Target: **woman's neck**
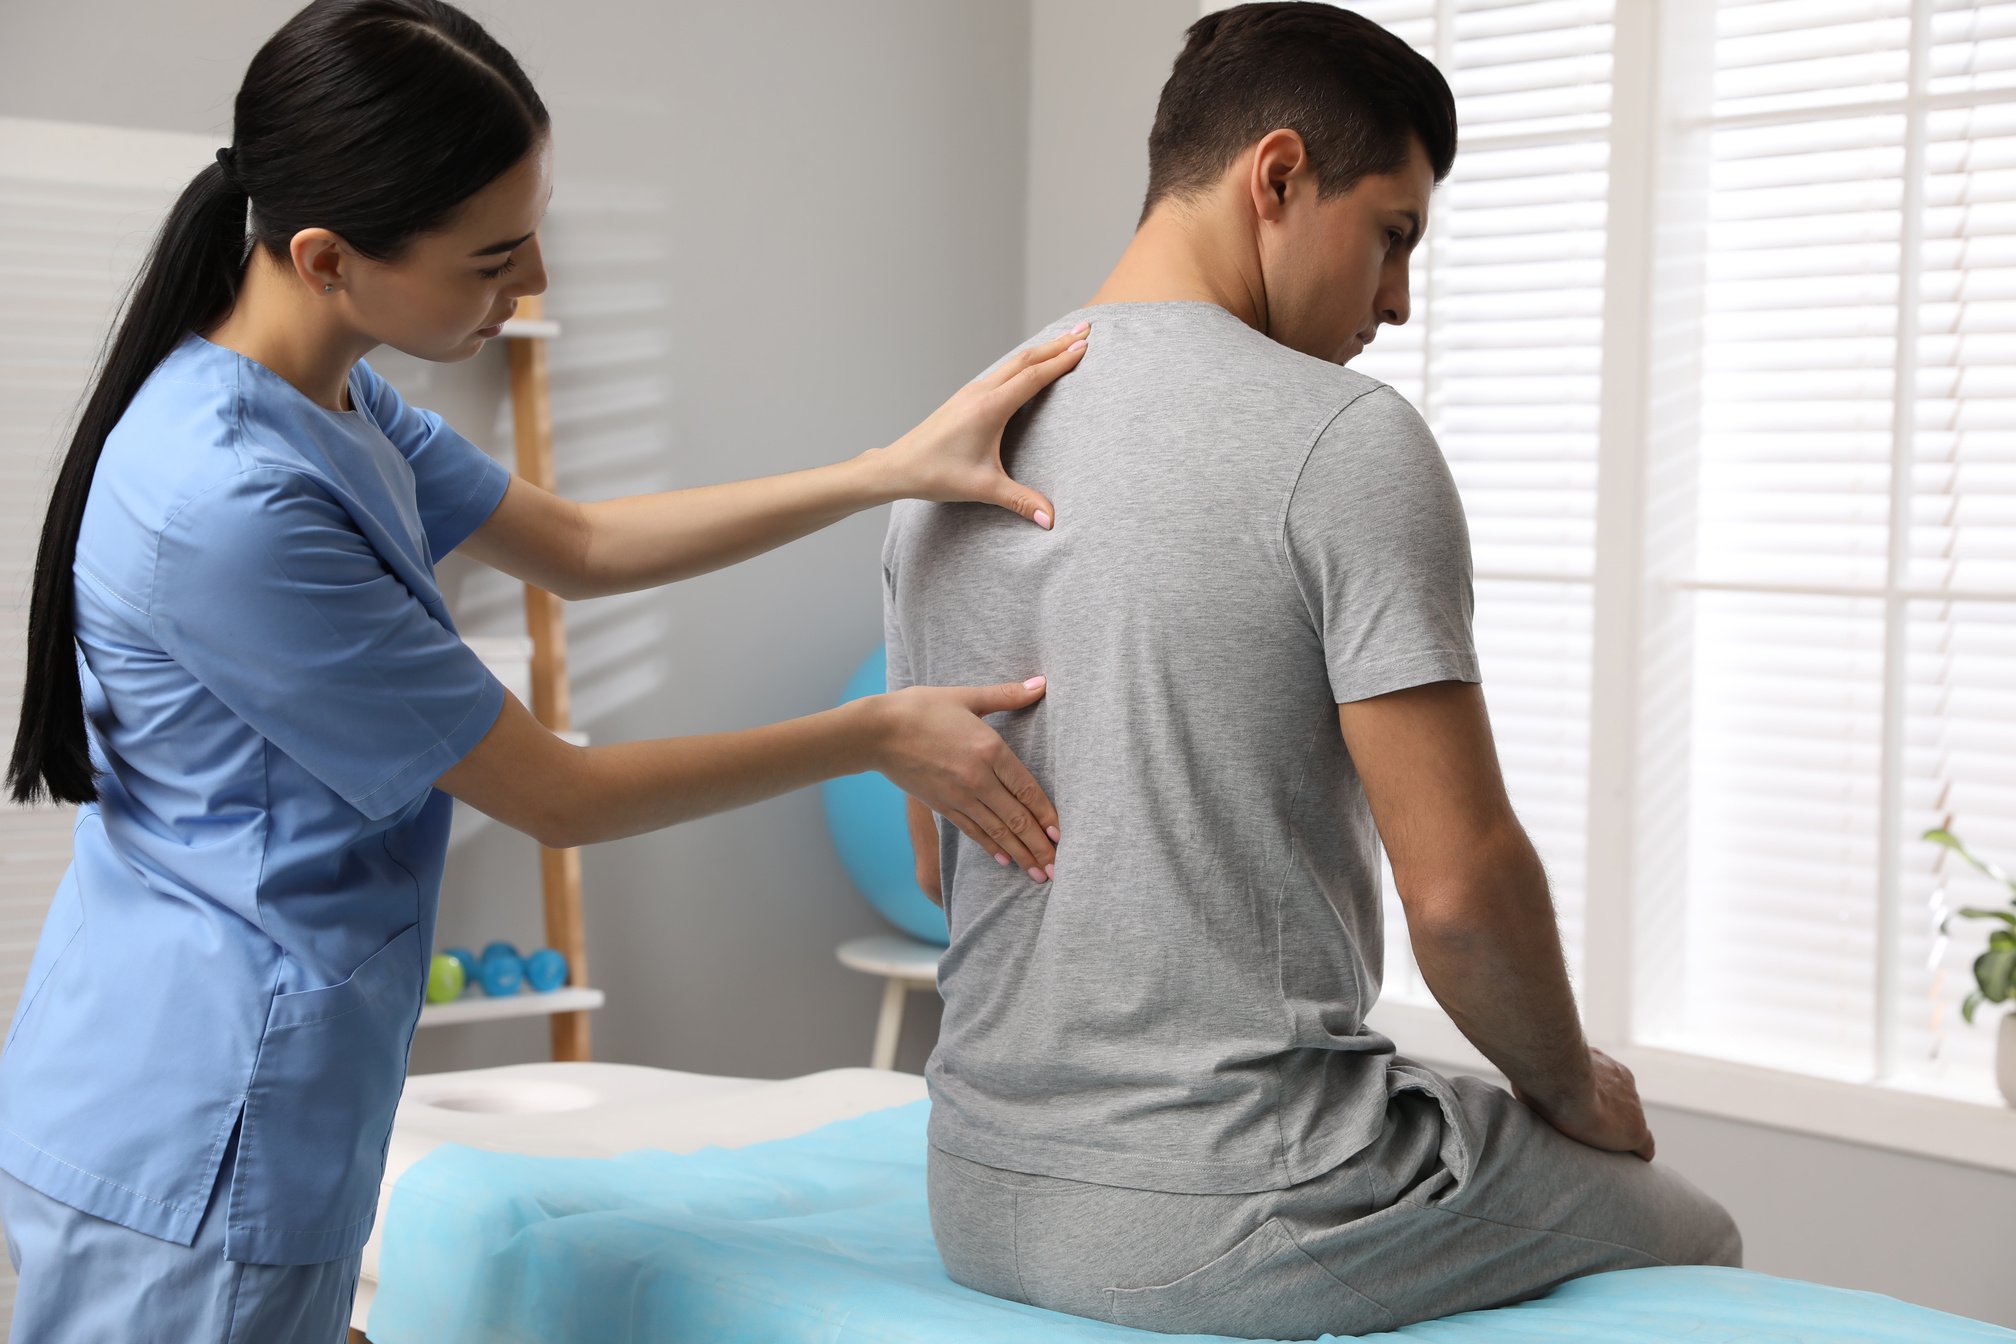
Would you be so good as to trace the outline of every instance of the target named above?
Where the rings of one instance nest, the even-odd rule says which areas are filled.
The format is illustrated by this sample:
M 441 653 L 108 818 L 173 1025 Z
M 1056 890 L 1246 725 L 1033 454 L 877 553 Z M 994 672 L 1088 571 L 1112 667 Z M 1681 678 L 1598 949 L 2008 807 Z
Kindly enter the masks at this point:
M 217 326 L 200 334 L 210 342 L 234 351 L 270 369 L 320 405 L 336 411 L 351 412 L 347 390 L 350 371 L 370 346 L 359 346 L 356 335 L 341 326 L 318 295 L 308 295 L 303 281 L 290 270 L 285 271 L 257 248 L 248 263 L 234 307 Z

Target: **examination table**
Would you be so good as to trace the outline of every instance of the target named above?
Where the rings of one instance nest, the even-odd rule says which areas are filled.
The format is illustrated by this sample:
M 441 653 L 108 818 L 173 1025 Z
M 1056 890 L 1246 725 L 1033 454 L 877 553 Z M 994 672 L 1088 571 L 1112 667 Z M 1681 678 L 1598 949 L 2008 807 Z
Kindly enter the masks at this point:
M 931 1242 L 924 1188 L 926 1101 L 921 1077 L 875 1070 L 841 1069 L 778 1082 L 722 1078 L 604 1063 L 543 1063 L 409 1078 L 392 1137 L 377 1226 L 365 1253 L 353 1323 L 376 1344 L 539 1341 L 543 1344 L 1010 1344 L 1142 1344 L 1218 1337 L 1152 1335 L 988 1298 L 946 1279 Z M 1412 1344 L 1646 1344 L 1670 1340 L 1764 1344 L 1952 1344 L 2016 1340 L 2016 1332 L 1879 1296 L 1720 1267 L 1662 1267 L 1586 1276 L 1529 1302 L 1411 1325 L 1364 1339 Z

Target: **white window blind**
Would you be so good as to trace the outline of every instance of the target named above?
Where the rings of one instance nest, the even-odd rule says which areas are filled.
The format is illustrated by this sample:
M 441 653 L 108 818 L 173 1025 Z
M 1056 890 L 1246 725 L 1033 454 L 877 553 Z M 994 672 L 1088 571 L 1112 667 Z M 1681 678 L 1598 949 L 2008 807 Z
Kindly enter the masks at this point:
M 1456 95 L 1461 149 L 1451 176 L 1435 194 L 1427 238 L 1414 263 L 1413 312 L 1407 325 L 1387 329 L 1354 367 L 1390 383 L 1421 410 L 1438 437 L 1465 501 L 1476 565 L 1477 635 L 1486 696 L 1512 801 L 1548 869 L 1570 971 L 1579 991 L 1587 846 L 1592 598 L 1610 108 L 1611 0 L 1365 0 L 1345 5 L 1395 32 L 1439 65 Z M 1426 1002 L 1389 870 L 1386 876 L 1388 1000 Z
M 1917 837 L 1947 825 L 1989 853 L 2016 853 L 2016 531 L 2016 101 L 2016 4 L 1928 0 L 1720 0 L 1714 16 L 1712 99 L 1696 130 L 1708 160 L 1694 544 L 1690 768 L 1685 945 L 1670 949 L 1681 999 L 1653 1042 L 1780 1069 L 1982 1097 L 1992 1074 L 1992 1032 L 1962 1025 L 1956 1013 L 1987 931 L 1979 923 L 1937 927 L 1955 906 L 1998 903 L 1998 890 Z

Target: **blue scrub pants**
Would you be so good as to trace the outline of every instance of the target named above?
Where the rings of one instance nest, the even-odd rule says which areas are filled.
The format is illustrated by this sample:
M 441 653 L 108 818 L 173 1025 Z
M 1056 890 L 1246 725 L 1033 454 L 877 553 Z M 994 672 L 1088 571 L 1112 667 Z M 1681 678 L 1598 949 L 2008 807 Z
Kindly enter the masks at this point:
M 192 1246 L 184 1247 L 75 1210 L 0 1172 L 0 1220 L 4 1220 L 8 1255 L 20 1277 L 9 1344 L 99 1344 L 112 1340 L 159 1344 L 343 1344 L 361 1263 L 361 1252 L 321 1264 L 277 1266 L 231 1262 L 224 1258 L 225 1211 L 238 1148 L 235 1133 Z

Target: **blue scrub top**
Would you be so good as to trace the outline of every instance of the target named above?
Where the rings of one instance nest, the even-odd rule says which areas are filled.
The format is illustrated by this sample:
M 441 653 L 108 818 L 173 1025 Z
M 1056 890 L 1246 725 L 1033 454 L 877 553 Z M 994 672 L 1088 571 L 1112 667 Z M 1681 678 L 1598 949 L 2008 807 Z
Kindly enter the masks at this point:
M 510 473 L 430 412 L 410 407 L 361 360 L 349 378 L 352 412 L 323 408 L 265 366 L 191 334 L 152 373 L 108 438 L 89 494 L 74 571 L 79 665 L 101 800 L 79 809 L 73 863 L 56 891 L 0 1061 L 0 1168 L 58 1201 L 159 1238 L 191 1244 L 234 1126 L 243 1123 L 227 1216 L 226 1258 L 264 1264 L 309 1264 L 349 1256 L 367 1240 L 424 983 L 453 802 L 431 784 L 485 736 L 503 706 L 504 688 L 459 638 L 435 582 L 434 564 L 487 518 L 503 497 Z

